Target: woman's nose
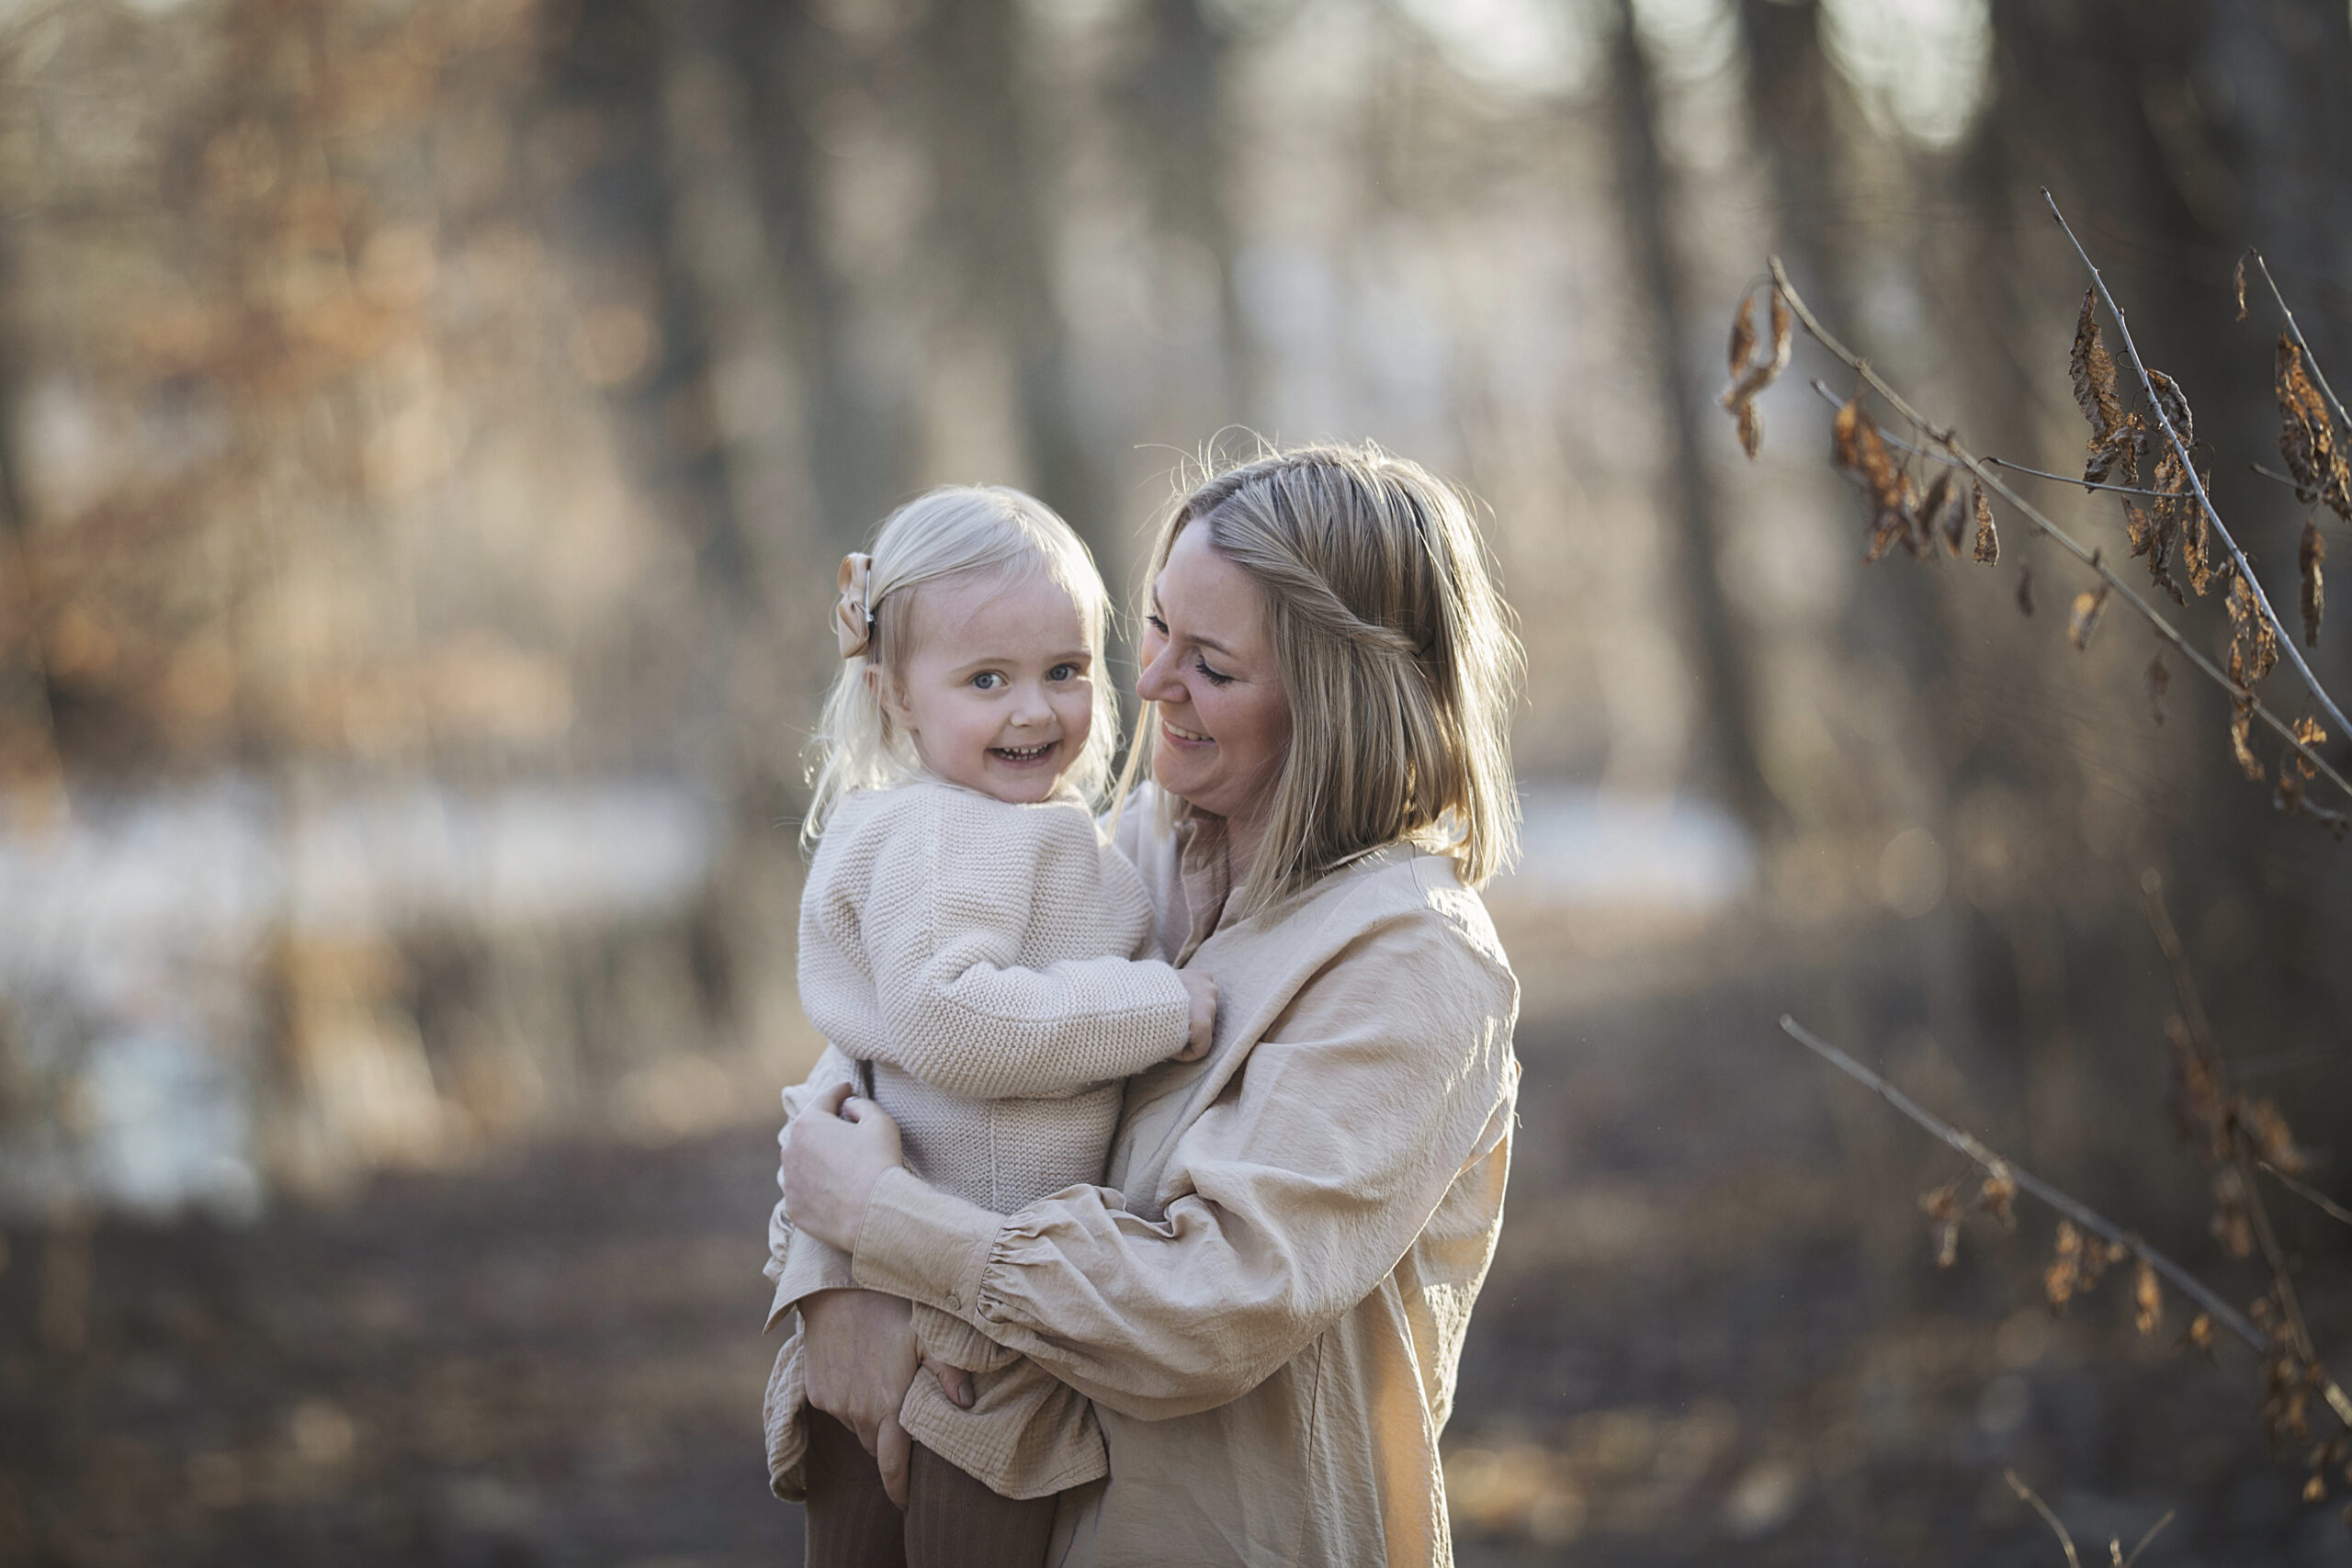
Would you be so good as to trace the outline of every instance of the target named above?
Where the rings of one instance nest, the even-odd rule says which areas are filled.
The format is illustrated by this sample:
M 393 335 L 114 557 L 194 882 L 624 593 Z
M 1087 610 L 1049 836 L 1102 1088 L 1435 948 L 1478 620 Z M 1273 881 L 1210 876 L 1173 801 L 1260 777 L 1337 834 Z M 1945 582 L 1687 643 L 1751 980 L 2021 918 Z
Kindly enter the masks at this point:
M 1184 694 L 1177 679 L 1170 645 L 1163 645 L 1156 657 L 1147 662 L 1137 677 L 1137 692 L 1140 698 L 1150 703 L 1181 700 Z

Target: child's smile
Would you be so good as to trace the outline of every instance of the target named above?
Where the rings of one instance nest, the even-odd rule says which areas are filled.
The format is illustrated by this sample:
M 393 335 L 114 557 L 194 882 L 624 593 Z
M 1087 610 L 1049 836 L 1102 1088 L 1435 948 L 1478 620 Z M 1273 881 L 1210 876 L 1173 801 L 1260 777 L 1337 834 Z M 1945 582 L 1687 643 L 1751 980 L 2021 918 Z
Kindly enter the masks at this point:
M 1085 750 L 1092 721 L 1092 670 L 1080 614 L 1069 594 L 1041 571 L 1017 570 L 923 585 L 912 622 L 914 645 L 888 673 L 876 672 L 887 714 L 910 736 L 926 769 L 945 780 L 1011 803 L 1034 803 L 1048 798 Z

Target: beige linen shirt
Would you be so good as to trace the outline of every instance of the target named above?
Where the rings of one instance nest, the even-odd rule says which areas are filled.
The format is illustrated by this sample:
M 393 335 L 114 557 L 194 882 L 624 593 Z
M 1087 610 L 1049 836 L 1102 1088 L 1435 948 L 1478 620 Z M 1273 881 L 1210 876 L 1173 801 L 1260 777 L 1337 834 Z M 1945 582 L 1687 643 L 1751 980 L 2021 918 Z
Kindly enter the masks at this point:
M 1130 1080 L 1104 1187 L 1075 1187 L 1001 1216 L 893 1169 L 874 1189 L 853 1261 L 794 1234 L 780 1210 L 770 1232 L 779 1313 L 809 1291 L 855 1282 L 952 1313 L 1093 1399 L 1109 1454 L 1109 1478 L 1063 1494 L 1050 1562 L 1063 1568 L 1144 1564 L 1427 1564 L 1452 1561 L 1437 1438 L 1450 1412 L 1463 1337 L 1499 1228 L 1518 1072 L 1510 1043 L 1518 989 L 1479 898 L 1460 886 L 1449 859 L 1395 845 L 1333 873 L 1302 897 L 1248 919 L 1229 919 L 1220 824 L 1164 827 L 1148 791 L 1131 805 L 1120 836 L 1149 886 L 1168 949 L 1219 983 L 1218 1041 L 1204 1061 L 1151 1066 Z

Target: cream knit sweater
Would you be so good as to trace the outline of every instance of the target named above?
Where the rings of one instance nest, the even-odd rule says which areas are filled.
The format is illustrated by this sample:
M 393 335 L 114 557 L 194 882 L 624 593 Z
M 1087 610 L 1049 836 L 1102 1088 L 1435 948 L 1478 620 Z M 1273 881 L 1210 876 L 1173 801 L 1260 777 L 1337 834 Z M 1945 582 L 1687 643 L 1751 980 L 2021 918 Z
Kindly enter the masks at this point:
M 814 1026 L 844 1055 L 873 1064 L 873 1097 L 899 1123 L 909 1167 L 939 1188 L 1003 1213 L 1075 1185 L 1098 1183 L 1122 1101 L 1122 1079 L 1181 1050 L 1189 1033 L 1190 1000 L 1173 967 L 1157 961 L 1152 910 L 1140 877 L 1074 798 L 1016 806 L 933 779 L 846 797 L 825 828 L 803 896 L 799 943 L 800 999 Z M 928 1356 L 975 1371 L 978 1404 L 969 1415 L 944 1405 L 908 1427 L 916 1439 L 1006 1496 L 1046 1495 L 1106 1473 L 1102 1441 L 1087 1401 L 969 1325 L 928 1306 L 916 1307 L 916 1334 Z

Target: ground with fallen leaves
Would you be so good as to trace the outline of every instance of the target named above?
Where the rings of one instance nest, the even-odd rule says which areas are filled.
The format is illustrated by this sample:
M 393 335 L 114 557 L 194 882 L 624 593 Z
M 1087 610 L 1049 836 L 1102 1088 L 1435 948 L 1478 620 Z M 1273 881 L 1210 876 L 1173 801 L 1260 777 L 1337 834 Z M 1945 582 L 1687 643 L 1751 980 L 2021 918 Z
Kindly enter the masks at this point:
M 2057 1564 L 2056 1541 L 2002 1481 L 2011 1466 L 2050 1500 L 2096 1560 L 2177 1509 L 2143 1563 L 2337 1562 L 2352 1551 L 2335 1509 L 2299 1502 L 2300 1474 L 2267 1459 L 2255 1424 L 2252 1359 L 2225 1345 L 2217 1369 L 2176 1346 L 2181 1314 L 2144 1339 L 2113 1283 L 2054 1320 L 2036 1294 L 2049 1216 L 2026 1211 L 2014 1236 L 1973 1220 L 1952 1270 L 1936 1270 L 1917 1192 L 1954 1175 L 1879 1106 L 1777 1037 L 1772 1020 L 1825 985 L 1785 953 L 1731 963 L 1713 945 L 1707 986 L 1660 981 L 1698 958 L 1605 964 L 1606 988 L 1534 987 L 1519 1042 L 1526 1076 L 1509 1222 L 1466 1354 L 1447 1469 L 1464 1563 Z M 100 1225 L 79 1319 L 58 1319 L 45 1232 L 11 1230 L 0 1275 L 0 1562 L 11 1564 L 580 1564 L 718 1568 L 798 1561 L 798 1513 L 766 1495 L 756 1417 L 770 1347 L 759 1338 L 763 1220 L 772 1189 L 771 1130 L 751 1122 L 662 1150 L 588 1144 L 535 1148 L 457 1174 L 385 1178 L 337 1206 L 283 1207 L 254 1227 Z M 1926 1095 L 1951 1077 L 1925 1046 L 1891 1064 Z M 2346 1293 L 2318 1280 L 2315 1314 Z

